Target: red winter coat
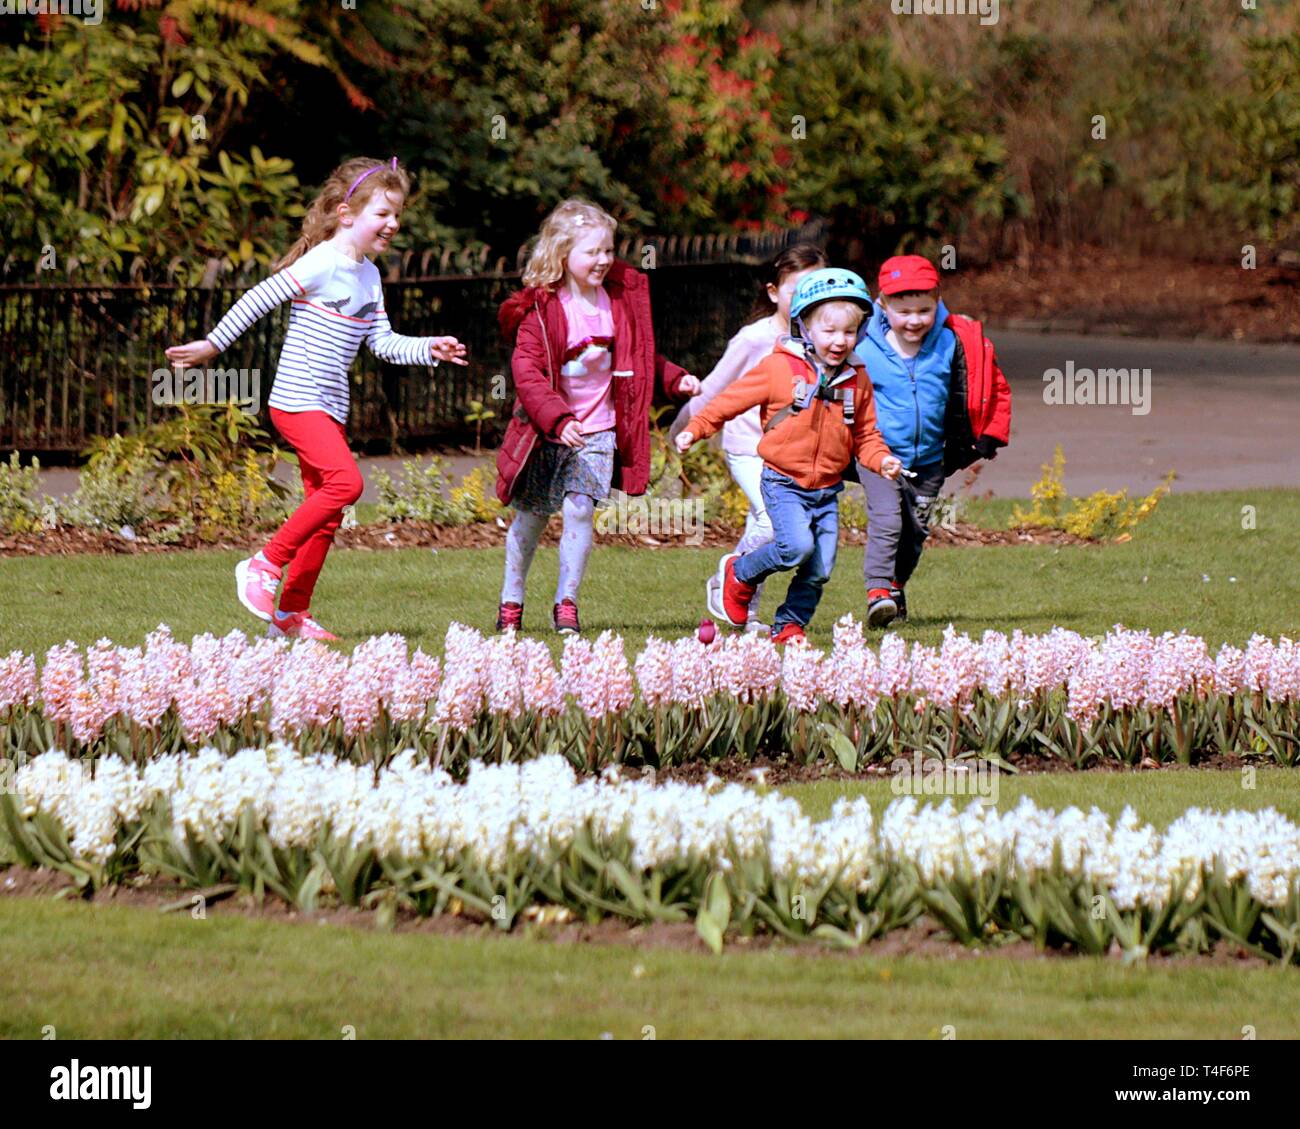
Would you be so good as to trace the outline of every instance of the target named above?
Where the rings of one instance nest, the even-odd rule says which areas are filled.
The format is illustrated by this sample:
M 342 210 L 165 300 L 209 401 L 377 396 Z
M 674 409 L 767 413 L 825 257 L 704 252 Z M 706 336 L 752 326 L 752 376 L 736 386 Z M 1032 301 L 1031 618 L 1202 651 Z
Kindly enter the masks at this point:
M 575 418 L 557 385 L 568 337 L 567 319 L 556 292 L 537 287 L 526 287 L 508 298 L 499 309 L 499 324 L 504 337 L 513 344 L 511 367 L 517 399 L 497 460 L 497 497 L 508 506 L 530 458 L 541 442 L 556 442 L 565 425 Z M 650 409 L 657 381 L 673 399 L 688 399 L 677 390 L 687 371 L 656 354 L 647 276 L 620 261 L 614 261 L 603 283 L 611 301 L 614 329 L 612 376 L 615 417 L 615 459 L 612 485 L 630 495 L 641 495 L 648 489 L 650 470 Z
M 984 335 L 981 322 L 959 315 L 950 315 L 946 324 L 955 334 L 959 346 L 954 353 L 952 381 L 948 404 L 944 458 L 946 475 L 965 467 L 983 457 L 990 457 L 993 448 L 1006 446 L 1009 441 L 1011 414 L 1011 396 L 1008 383 L 998 364 L 992 343 Z

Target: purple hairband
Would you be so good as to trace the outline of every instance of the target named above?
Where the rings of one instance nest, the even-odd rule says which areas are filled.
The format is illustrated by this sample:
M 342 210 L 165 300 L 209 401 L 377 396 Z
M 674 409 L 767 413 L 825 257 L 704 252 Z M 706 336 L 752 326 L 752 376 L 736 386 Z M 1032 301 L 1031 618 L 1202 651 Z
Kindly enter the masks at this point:
M 385 167 L 381 164 L 368 169 L 354 180 L 345 197 L 345 202 L 347 202 L 362 182 L 371 174 Z M 391 158 L 391 169 L 396 172 L 398 165 L 398 161 L 395 156 Z

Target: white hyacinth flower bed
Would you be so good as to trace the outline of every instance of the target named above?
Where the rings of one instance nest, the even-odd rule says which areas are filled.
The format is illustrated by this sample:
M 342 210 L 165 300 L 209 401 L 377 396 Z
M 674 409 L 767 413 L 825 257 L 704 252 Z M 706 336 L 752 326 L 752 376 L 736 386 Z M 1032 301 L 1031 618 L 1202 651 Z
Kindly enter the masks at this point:
M 725 935 L 758 930 L 855 946 L 928 914 L 966 945 L 1017 939 L 1084 952 L 1201 951 L 1222 940 L 1290 964 L 1300 946 L 1300 827 L 1273 810 L 1218 814 L 1192 809 L 1161 833 L 1127 810 L 1115 822 L 1098 810 L 1042 810 L 1027 799 L 1004 813 L 976 802 L 963 810 L 896 799 L 876 822 L 865 799 L 839 800 L 828 820 L 812 822 L 791 798 L 734 784 L 705 786 L 627 779 L 617 768 L 581 777 L 562 756 L 541 756 L 522 764 L 473 765 L 463 784 L 410 748 L 380 767 L 299 752 L 281 741 L 267 747 L 161 755 L 139 766 L 111 754 L 92 761 L 54 751 L 34 756 L 15 773 L 0 808 L 23 863 L 62 868 L 87 890 L 149 872 L 172 876 L 197 889 L 228 883 L 261 897 L 266 891 L 307 909 L 326 899 L 353 905 L 403 905 L 423 914 L 465 909 L 506 929 L 534 906 L 559 905 L 589 919 L 693 921 L 708 943 L 721 948 Z

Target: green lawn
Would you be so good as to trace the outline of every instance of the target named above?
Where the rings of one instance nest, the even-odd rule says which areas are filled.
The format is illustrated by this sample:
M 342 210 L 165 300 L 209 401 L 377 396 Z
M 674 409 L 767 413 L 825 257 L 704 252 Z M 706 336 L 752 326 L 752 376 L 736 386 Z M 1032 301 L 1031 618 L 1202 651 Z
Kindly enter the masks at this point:
M 1099 634 L 1118 622 L 1159 631 L 1186 628 L 1210 640 L 1242 643 L 1255 631 L 1273 635 L 1300 632 L 1300 572 L 1290 566 L 1300 515 L 1300 490 L 1175 495 L 1126 544 L 1079 548 L 1024 547 L 931 550 L 909 588 L 913 620 L 899 629 L 906 638 L 935 642 L 948 622 L 977 636 L 986 629 L 1042 631 L 1057 625 Z M 234 599 L 232 568 L 239 555 L 227 551 L 127 557 L 0 558 L 0 648 L 40 652 L 69 638 L 86 645 L 101 637 L 132 645 L 163 621 L 183 640 L 203 631 L 261 630 Z M 413 643 L 437 651 L 452 619 L 491 629 L 501 578 L 503 550 L 335 551 L 322 576 L 314 611 L 350 647 L 373 633 L 400 632 Z M 633 650 L 651 633 L 674 637 L 694 629 L 703 613 L 703 583 L 716 565 L 716 552 L 691 549 L 658 550 L 597 547 L 580 602 L 587 630 L 615 629 Z M 834 620 L 847 611 L 863 616 L 862 549 L 845 548 L 811 631 L 815 644 L 828 645 Z M 554 642 L 548 622 L 557 565 L 556 550 L 540 549 L 530 581 L 526 626 Z M 986 522 L 1005 523 L 1009 501 L 973 503 L 969 510 Z M 778 577 L 769 583 L 763 610 L 769 617 L 785 588 Z M 1241 529 L 1244 505 L 1255 506 L 1258 529 Z
M 119 906 L 0 896 L 0 1037 L 36 1037 L 50 1023 L 61 1037 L 337 1037 L 350 1024 L 361 1038 L 416 1036 L 549 1036 L 639 1038 L 647 1025 L 661 1038 L 704 1036 L 938 1037 L 951 1024 L 959 1037 L 1237 1038 L 1247 1024 L 1262 1038 L 1300 1037 L 1300 977 L 1292 970 L 1156 962 L 1145 968 L 1087 959 L 812 957 L 805 951 L 726 952 L 721 958 L 663 949 L 554 944 L 539 936 L 457 938 L 242 918 L 214 910 L 206 921 Z M 962 630 L 1043 631 L 1056 624 L 1098 634 L 1118 622 L 1159 631 L 1186 628 L 1217 643 L 1300 631 L 1300 576 L 1291 566 L 1300 490 L 1176 495 L 1126 544 L 1102 547 L 933 550 L 909 589 L 915 617 L 901 631 L 905 638 L 936 642 L 949 620 Z M 233 599 L 232 553 L 209 552 L 124 558 L 0 559 L 0 648 L 40 652 L 63 640 L 135 643 L 162 621 L 184 640 L 197 632 L 258 628 Z M 324 574 L 315 611 L 350 647 L 372 633 L 395 631 L 436 652 L 452 619 L 490 628 L 500 583 L 502 551 L 336 552 Z M 1238 772 L 1165 771 L 999 778 L 999 805 L 1013 807 L 1023 793 L 1045 806 L 1094 805 L 1115 814 L 1130 802 L 1143 818 L 1163 826 L 1190 807 L 1272 807 L 1300 819 L 1300 799 L 1289 771 L 1261 769 L 1249 790 Z M 673 637 L 693 629 L 701 615 L 702 586 L 717 558 L 711 551 L 597 549 L 581 601 L 586 627 L 618 629 L 633 651 L 652 632 Z M 845 549 L 811 635 L 826 646 L 834 620 L 848 610 L 862 616 L 861 550 Z M 837 795 L 865 794 L 879 811 L 894 795 L 888 778 L 789 786 L 813 817 L 824 818 Z M 528 624 L 539 631 L 547 621 L 557 555 L 541 550 L 531 579 Z M 968 512 L 989 524 L 1006 522 L 1009 501 L 973 503 Z M 1255 506 L 1258 529 L 1242 530 L 1242 506 Z M 764 605 L 769 615 L 784 585 L 778 579 Z
M 1193 806 L 1211 810 L 1257 810 L 1271 807 L 1300 823 L 1300 790 L 1295 769 L 1258 767 L 1253 773 L 1229 770 L 1164 767 L 1155 771 L 1071 772 L 1017 776 L 1003 773 L 997 779 L 996 805 L 1001 811 L 1015 807 L 1026 795 L 1040 807 L 1060 810 L 1074 805 L 1086 811 L 1094 806 L 1114 817 L 1131 805 L 1143 821 L 1163 828 Z M 779 790 L 797 798 L 806 813 L 815 821 L 827 818 L 837 797 L 865 795 L 878 815 L 896 796 L 889 776 L 857 781 L 824 781 L 786 785 Z M 962 810 L 976 797 L 972 794 L 952 796 L 954 806 Z M 944 796 L 917 796 L 918 803 L 942 803 Z
M 40 1038 L 43 1026 L 54 1025 L 58 1038 L 339 1038 L 349 1025 L 358 1038 L 449 1037 L 546 1037 L 642 1039 L 653 1026 L 655 1037 L 939 1038 L 950 1024 L 957 1038 L 1240 1038 L 1242 1026 L 1253 1025 L 1259 1038 L 1300 1037 L 1300 976 L 1275 969 L 1204 965 L 1132 967 L 1096 959 L 973 957 L 963 959 L 812 956 L 776 951 L 706 954 L 611 945 L 559 945 L 534 937 L 447 938 L 414 933 L 383 934 L 360 927 L 252 920 L 211 912 L 205 921 L 126 907 L 0 897 L 0 996 L 0 1038 Z

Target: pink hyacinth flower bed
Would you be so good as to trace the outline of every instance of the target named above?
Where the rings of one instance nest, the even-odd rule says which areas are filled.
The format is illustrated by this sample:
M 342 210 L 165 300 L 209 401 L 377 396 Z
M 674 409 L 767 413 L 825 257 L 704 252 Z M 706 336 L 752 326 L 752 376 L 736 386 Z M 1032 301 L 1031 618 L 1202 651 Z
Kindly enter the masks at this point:
M 510 634 L 487 637 L 458 623 L 450 626 L 441 659 L 410 648 L 398 634 L 370 638 L 347 655 L 318 643 L 201 634 L 185 645 L 161 625 L 140 647 L 62 644 L 42 658 L 15 651 L 0 659 L 0 754 L 17 763 L 54 747 L 83 758 L 114 752 L 137 761 L 207 746 L 225 751 L 282 742 L 307 755 L 323 752 L 378 765 L 407 748 L 458 774 L 472 761 L 508 763 L 558 753 L 580 770 L 597 771 L 612 763 L 678 764 L 685 761 L 787 756 L 804 763 L 827 759 L 853 771 L 900 756 L 1006 758 L 1047 754 L 1081 768 L 1100 761 L 1189 763 L 1212 756 L 1259 757 L 1290 766 L 1300 755 L 1300 657 L 1293 639 L 1253 636 L 1244 649 L 1222 644 L 1213 654 L 1200 636 L 1115 628 L 1099 639 L 1058 628 L 1040 635 L 988 631 L 978 640 L 948 628 L 939 647 L 908 643 L 892 635 L 868 647 L 860 624 L 847 615 L 836 626 L 830 651 L 794 644 L 780 651 L 760 634 L 729 635 L 706 645 L 693 636 L 671 641 L 651 637 L 632 659 L 618 635 L 568 639 L 558 666 L 543 642 Z

